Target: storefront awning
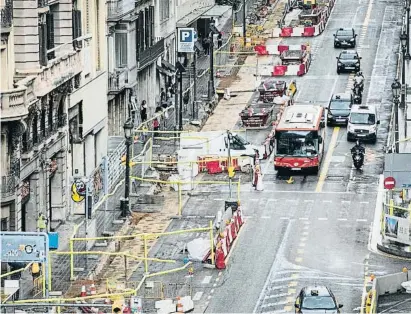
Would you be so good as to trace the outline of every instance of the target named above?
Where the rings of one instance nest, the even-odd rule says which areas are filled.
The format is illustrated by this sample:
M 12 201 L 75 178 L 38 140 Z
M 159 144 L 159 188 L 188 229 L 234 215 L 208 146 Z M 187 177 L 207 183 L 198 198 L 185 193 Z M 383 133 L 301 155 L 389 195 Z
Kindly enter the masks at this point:
M 221 5 L 216 5 L 214 6 L 206 12 L 202 14 L 201 18 L 202 18 L 221 17 L 222 16 L 232 9 L 232 7 L 231 6 Z
M 185 16 L 177 22 L 177 28 L 187 27 L 194 22 L 201 18 L 203 14 L 210 10 L 210 9 L 214 7 L 214 5 L 211 5 L 206 7 L 200 8 L 198 8 L 194 10 Z
M 168 76 L 174 76 L 174 73 L 161 66 L 158 66 L 157 64 L 157 70 L 162 74 Z
M 177 71 L 176 70 L 175 66 L 166 60 L 162 59 L 161 61 L 162 67 L 166 68 L 168 70 L 173 73 Z

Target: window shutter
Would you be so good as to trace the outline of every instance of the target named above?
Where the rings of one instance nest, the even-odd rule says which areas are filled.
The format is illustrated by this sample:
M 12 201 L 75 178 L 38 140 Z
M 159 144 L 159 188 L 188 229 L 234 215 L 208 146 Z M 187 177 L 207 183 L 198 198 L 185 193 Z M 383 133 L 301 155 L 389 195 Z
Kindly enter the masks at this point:
M 148 49 L 146 48 L 150 47 L 150 26 L 149 15 L 149 11 L 147 7 L 145 10 L 145 18 L 144 16 L 145 24 L 144 30 L 145 36 L 145 48 Z
M 141 19 L 137 18 L 136 22 L 135 20 L 136 26 L 136 48 L 135 46 L 136 52 L 136 59 L 137 63 L 139 61 L 140 47 L 140 35 L 139 20 Z
M 139 22 L 139 26 L 138 31 L 139 29 L 139 46 L 140 52 L 144 50 L 145 50 L 144 41 L 144 11 L 141 10 L 139 13 L 139 19 L 138 17 Z
M 53 49 L 55 47 L 54 44 L 54 19 L 53 14 L 49 13 L 46 15 L 47 37 L 47 50 Z M 52 52 L 47 54 L 48 60 L 55 58 L 55 53 L 54 51 Z
M 154 6 L 150 6 L 149 8 L 150 22 L 151 22 L 150 27 L 151 41 L 151 45 L 154 45 L 155 40 L 154 35 Z
M 46 30 L 46 25 L 44 24 L 39 24 L 38 31 L 39 29 L 39 61 L 41 66 L 47 66 L 47 57 Z
M 79 10 L 75 10 L 75 20 L 76 34 L 76 38 L 81 37 L 82 35 L 82 20 L 81 11 Z M 77 47 L 80 48 L 82 47 L 82 42 L 80 41 L 81 42 L 77 42 Z

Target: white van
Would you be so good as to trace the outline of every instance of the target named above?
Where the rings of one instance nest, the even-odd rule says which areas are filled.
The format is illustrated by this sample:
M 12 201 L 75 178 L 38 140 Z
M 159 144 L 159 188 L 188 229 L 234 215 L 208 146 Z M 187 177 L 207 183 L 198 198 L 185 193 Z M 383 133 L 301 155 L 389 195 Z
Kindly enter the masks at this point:
M 376 106 L 374 105 L 352 105 L 351 110 L 348 121 L 347 134 L 347 140 L 349 141 L 358 140 L 369 141 L 376 144 L 377 138 L 377 132 L 378 126 L 380 122 Z

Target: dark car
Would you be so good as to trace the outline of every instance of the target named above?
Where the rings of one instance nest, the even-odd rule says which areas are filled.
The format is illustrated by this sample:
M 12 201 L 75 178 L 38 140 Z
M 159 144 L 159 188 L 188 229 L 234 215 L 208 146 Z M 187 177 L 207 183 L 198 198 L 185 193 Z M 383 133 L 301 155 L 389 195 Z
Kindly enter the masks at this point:
M 345 125 L 348 124 L 349 115 L 351 110 L 351 107 L 353 103 L 352 95 L 349 93 L 343 93 L 339 94 L 336 94 L 332 96 L 328 106 L 327 119 L 327 125 L 341 124 Z
M 334 46 L 335 48 L 342 47 L 350 47 L 354 48 L 356 45 L 356 41 L 357 33 L 356 35 L 354 29 L 350 28 L 339 28 L 335 34 L 333 35 L 334 37 Z
M 311 286 L 307 287 L 304 287 L 300 292 L 295 302 L 295 313 L 340 313 L 339 309 L 343 307 L 343 304 L 338 304 L 333 294 L 330 289 L 324 286 Z
M 336 56 L 337 62 L 337 74 L 339 74 L 342 72 L 356 72 L 360 71 L 361 66 L 360 63 L 361 58 L 355 50 L 343 50 L 337 58 Z

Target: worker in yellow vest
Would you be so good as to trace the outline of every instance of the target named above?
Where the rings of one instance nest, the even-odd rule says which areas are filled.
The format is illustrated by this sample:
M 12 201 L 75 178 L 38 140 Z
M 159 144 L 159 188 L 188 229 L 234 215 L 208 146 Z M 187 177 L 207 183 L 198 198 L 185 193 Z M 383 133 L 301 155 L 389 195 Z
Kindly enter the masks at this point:
M 44 215 L 40 213 L 37 222 L 37 227 L 40 233 L 41 232 L 47 232 L 47 220 Z
M 36 262 L 34 262 L 31 266 L 31 272 L 33 279 L 33 281 L 41 275 L 41 264 Z

